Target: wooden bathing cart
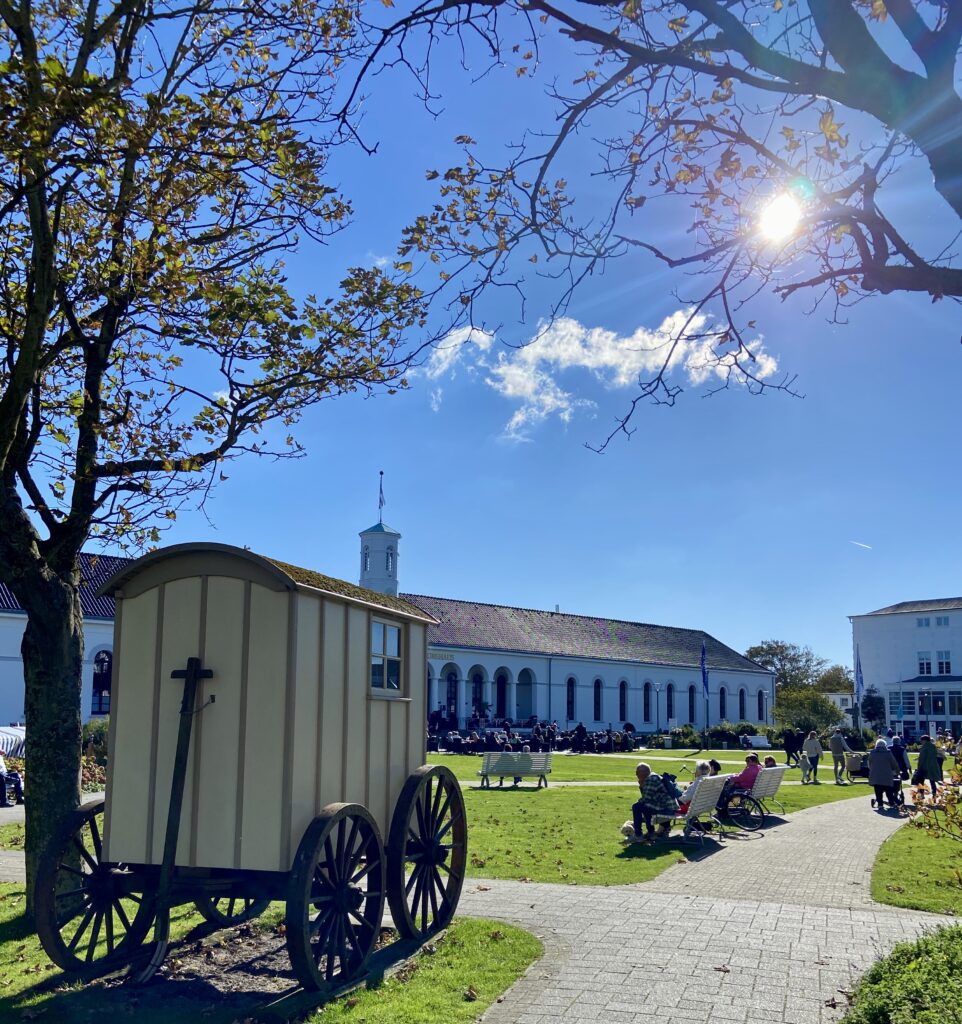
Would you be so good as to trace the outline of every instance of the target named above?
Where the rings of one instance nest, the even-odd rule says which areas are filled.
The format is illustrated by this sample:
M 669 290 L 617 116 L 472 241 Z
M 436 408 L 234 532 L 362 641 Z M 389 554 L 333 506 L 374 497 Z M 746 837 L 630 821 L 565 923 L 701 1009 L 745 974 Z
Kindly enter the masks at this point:
M 294 972 L 304 988 L 330 989 L 359 975 L 378 938 L 385 899 L 402 938 L 420 939 L 448 925 L 458 903 L 466 865 L 466 824 L 461 788 L 448 768 L 425 765 L 426 629 L 434 620 L 407 602 L 225 545 L 185 544 L 161 550 L 132 563 L 103 588 L 117 600 L 106 800 L 85 805 L 69 819 L 41 860 L 35 893 L 38 935 L 48 956 L 66 972 L 88 977 L 126 967 L 141 981 L 156 971 L 166 952 L 171 908 L 192 902 L 210 922 L 228 926 L 256 917 L 273 901 L 285 902 L 286 942 Z

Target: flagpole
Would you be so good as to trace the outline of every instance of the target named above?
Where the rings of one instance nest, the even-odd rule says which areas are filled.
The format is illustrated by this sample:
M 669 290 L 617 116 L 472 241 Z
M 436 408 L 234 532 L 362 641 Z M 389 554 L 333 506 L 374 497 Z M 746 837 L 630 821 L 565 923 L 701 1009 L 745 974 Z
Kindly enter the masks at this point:
M 380 480 L 379 483 L 379 525 L 383 525 L 383 507 L 385 502 L 383 492 L 383 480 L 384 472 L 382 469 L 379 473 Z

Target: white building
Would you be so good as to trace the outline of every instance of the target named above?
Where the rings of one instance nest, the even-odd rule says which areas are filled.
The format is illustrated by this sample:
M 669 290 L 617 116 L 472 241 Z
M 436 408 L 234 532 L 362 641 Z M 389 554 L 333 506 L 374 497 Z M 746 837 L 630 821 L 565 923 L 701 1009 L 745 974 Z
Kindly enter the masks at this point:
M 848 692 L 826 692 L 822 695 L 830 700 L 842 711 L 850 715 L 852 714 L 854 702 L 854 694 L 850 691 Z
M 380 522 L 360 534 L 360 585 L 375 591 L 402 597 L 436 618 L 439 624 L 428 631 L 428 707 L 462 727 L 483 710 L 493 717 L 522 722 L 533 716 L 565 726 L 583 722 L 590 730 L 632 722 L 639 732 L 652 732 L 690 723 L 697 729 L 724 720 L 769 724 L 774 692 L 774 675 L 703 631 L 436 597 L 398 593 L 399 532 Z M 109 712 L 113 638 L 113 599 L 97 596 L 96 589 L 127 563 L 127 559 L 83 555 L 81 600 L 84 612 L 86 645 L 82 705 L 83 719 Z M 0 585 L 0 725 L 23 720 L 23 674 L 19 648 L 26 617 L 11 593 Z M 704 643 L 709 673 L 708 701 L 704 696 L 700 663 Z
M 769 724 L 774 684 L 773 674 L 702 631 L 398 592 L 397 567 L 400 533 L 380 523 L 361 533 L 361 586 L 402 597 L 439 620 L 428 632 L 428 707 L 463 728 L 483 711 L 495 718 L 524 722 L 532 716 L 564 726 L 583 722 L 590 730 L 632 722 L 640 733 L 691 724 L 697 729 L 724 720 Z M 704 642 L 709 672 L 709 694 L 706 706 L 699 663 Z
M 850 616 L 853 634 L 853 661 L 860 660 L 865 689 L 875 687 L 885 699 L 890 727 L 914 737 L 928 731 L 931 722 L 936 729 L 949 729 L 956 737 L 962 734 L 962 597 L 898 603 L 863 615 Z

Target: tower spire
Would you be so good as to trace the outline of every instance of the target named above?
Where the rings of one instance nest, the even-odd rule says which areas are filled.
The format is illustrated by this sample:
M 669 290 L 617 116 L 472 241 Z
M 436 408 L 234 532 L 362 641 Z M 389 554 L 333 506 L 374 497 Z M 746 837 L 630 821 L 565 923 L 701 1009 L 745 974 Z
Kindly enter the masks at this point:
M 378 509 L 379 507 L 379 524 L 383 524 L 383 509 L 385 502 L 383 487 L 383 480 L 384 472 L 382 469 L 379 473 L 380 479 Z

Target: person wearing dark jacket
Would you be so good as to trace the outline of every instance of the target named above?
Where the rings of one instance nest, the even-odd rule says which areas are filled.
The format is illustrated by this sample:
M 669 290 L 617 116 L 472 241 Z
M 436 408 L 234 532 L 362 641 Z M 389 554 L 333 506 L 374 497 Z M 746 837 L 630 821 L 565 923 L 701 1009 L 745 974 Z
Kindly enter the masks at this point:
M 797 766 L 799 759 L 799 750 L 796 738 L 795 733 L 790 730 L 786 732 L 784 739 L 784 749 L 786 757 L 786 766 Z
M 887 746 L 884 738 L 879 738 L 869 756 L 869 784 L 875 788 L 877 809 L 881 810 L 884 804 L 884 797 L 888 797 L 889 806 L 893 808 L 897 806 L 895 790 L 895 782 L 899 773 L 899 764 Z
M 903 780 L 908 780 L 911 770 L 907 751 L 903 742 L 901 736 L 896 735 L 893 740 L 893 744 L 891 748 L 891 752 L 899 765 L 900 775 Z
M 916 775 L 919 780 L 928 782 L 933 796 L 937 793 L 937 785 L 943 778 L 942 767 L 938 756 L 938 752 L 930 736 L 926 734 L 921 736 Z

